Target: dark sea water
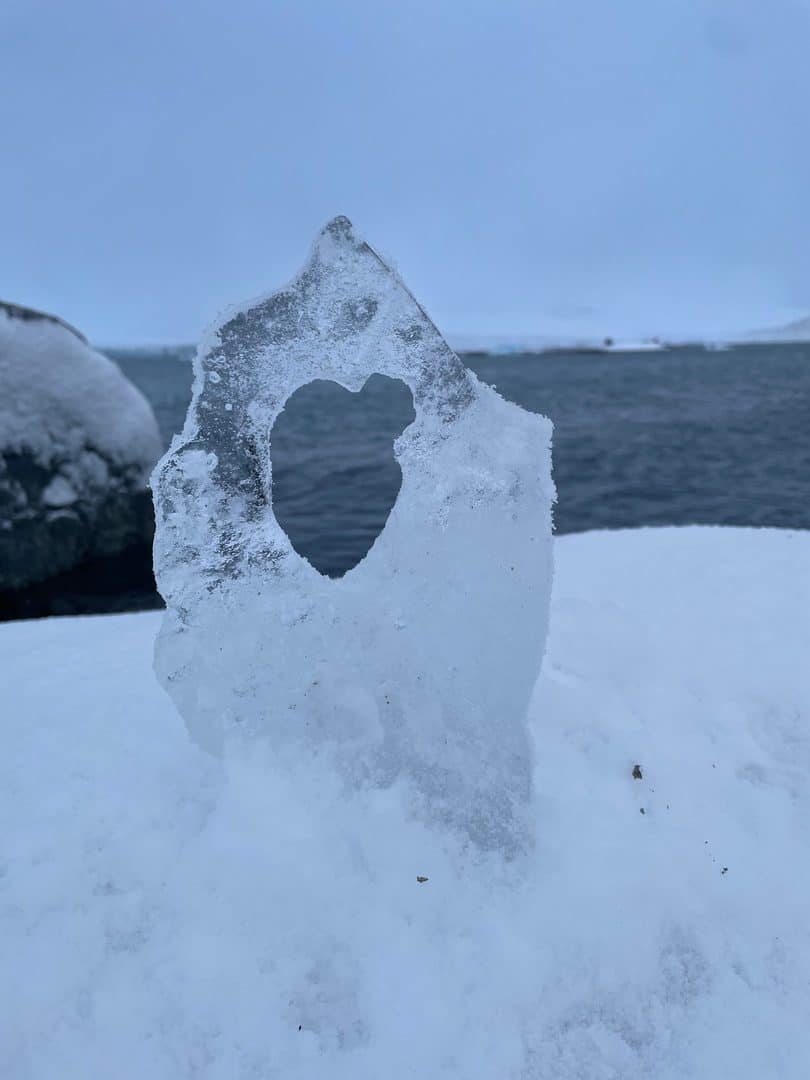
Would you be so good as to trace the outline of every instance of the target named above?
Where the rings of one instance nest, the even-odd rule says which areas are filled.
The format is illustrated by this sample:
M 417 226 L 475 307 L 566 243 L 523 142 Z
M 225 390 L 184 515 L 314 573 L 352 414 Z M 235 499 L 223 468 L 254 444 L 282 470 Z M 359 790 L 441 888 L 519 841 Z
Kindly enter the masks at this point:
M 467 366 L 509 400 L 550 417 L 554 423 L 553 459 L 558 498 L 554 521 L 558 533 L 604 528 L 689 523 L 810 528 L 810 344 L 746 345 L 718 352 L 690 346 L 645 353 L 548 352 L 540 354 L 464 355 Z M 324 573 L 339 575 L 359 561 L 383 527 L 401 481 L 391 442 L 414 416 L 410 394 L 402 384 L 374 376 L 361 395 L 351 395 L 331 383 L 314 383 L 295 394 L 277 423 L 272 440 L 275 511 L 297 549 Z M 152 402 L 166 443 L 181 428 L 191 393 L 190 350 L 108 351 Z

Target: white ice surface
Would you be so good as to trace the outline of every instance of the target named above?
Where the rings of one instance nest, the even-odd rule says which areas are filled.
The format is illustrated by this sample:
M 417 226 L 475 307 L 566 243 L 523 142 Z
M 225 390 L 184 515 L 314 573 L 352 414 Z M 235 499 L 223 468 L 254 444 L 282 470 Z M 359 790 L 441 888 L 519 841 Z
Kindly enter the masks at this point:
M 810 694 L 807 659 L 810 600 L 810 533 L 689 528 L 587 534 L 559 539 L 548 655 L 534 701 L 536 849 L 507 869 L 457 848 L 404 814 L 397 788 L 348 797 L 328 775 L 284 773 L 260 757 L 215 760 L 196 748 L 150 670 L 158 613 L 0 625 L 2 756 L 0 760 L 0 1075 L 15 1080 L 177 1080 L 458 1078 L 807 1080 L 810 1051 Z
M 96 485 L 100 453 L 109 464 L 139 468 L 144 482 L 161 451 L 161 441 L 153 411 L 143 395 L 126 379 L 114 363 L 91 348 L 67 328 L 46 318 L 22 320 L 0 310 L 0 451 L 28 451 L 44 468 L 56 463 L 70 462 L 70 482 L 79 487 Z

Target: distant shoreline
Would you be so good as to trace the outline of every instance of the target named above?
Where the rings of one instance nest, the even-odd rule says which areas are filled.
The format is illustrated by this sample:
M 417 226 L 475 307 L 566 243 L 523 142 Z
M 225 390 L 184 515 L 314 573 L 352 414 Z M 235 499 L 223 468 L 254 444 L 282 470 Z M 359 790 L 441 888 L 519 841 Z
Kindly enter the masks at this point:
M 713 340 L 661 340 L 657 342 L 629 342 L 617 341 L 610 345 L 588 341 L 577 343 L 507 343 L 489 346 L 455 345 L 455 350 L 461 357 L 534 356 L 553 354 L 633 355 L 645 353 L 656 354 L 691 349 L 713 352 L 766 347 L 804 347 L 810 342 L 810 338 L 748 339 L 741 341 L 719 339 Z M 118 345 L 94 345 L 102 354 L 121 358 L 165 355 L 168 359 L 192 362 L 198 346 L 190 343 L 174 344 Z

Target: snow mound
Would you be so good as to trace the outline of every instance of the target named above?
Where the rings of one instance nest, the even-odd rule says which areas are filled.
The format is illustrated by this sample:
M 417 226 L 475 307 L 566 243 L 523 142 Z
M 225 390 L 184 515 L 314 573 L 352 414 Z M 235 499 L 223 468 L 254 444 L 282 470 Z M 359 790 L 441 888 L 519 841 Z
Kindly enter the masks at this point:
M 195 747 L 149 672 L 158 614 L 56 620 L 0 626 L 4 686 L 0 805 L 3 835 L 0 918 L 0 1074 L 20 1080 L 83 1080 L 91 1076 L 159 1080 L 454 1078 L 458 1080 L 587 1080 L 626 1077 L 666 1080 L 805 1080 L 810 1052 L 810 928 L 810 690 L 806 674 L 807 613 L 810 608 L 810 534 L 760 530 L 688 528 L 577 535 L 558 539 L 549 643 L 530 718 L 538 752 L 532 808 L 538 838 L 534 851 L 509 865 L 409 816 L 402 787 L 345 791 L 330 769 L 289 772 L 274 754 L 208 756 Z
M 216 751 L 229 742 L 266 740 L 291 771 L 318 755 L 329 756 L 348 783 L 387 786 L 407 775 L 422 816 L 460 828 L 480 846 L 512 852 L 524 844 L 531 768 L 526 713 L 544 649 L 551 584 L 551 423 L 504 400 L 466 369 L 395 273 L 355 234 L 346 218 L 336 218 L 324 228 L 302 273 L 285 289 L 228 314 L 197 354 L 194 395 L 184 430 L 155 470 L 155 575 L 168 607 L 155 655 L 158 674 L 200 745 Z M 329 379 L 357 393 L 374 373 L 401 380 L 411 389 L 416 417 L 394 444 L 403 482 L 387 525 L 364 560 L 339 581 L 324 577 L 296 552 L 273 512 L 269 445 L 273 424 L 292 392 L 316 379 Z
M 91 348 L 78 334 L 59 321 L 48 317 L 22 318 L 13 313 L 23 309 L 0 306 L 0 449 L 32 453 L 45 468 L 58 461 L 78 459 L 89 445 L 111 463 L 135 469 L 142 487 L 162 448 L 153 410 L 138 389 L 131 384 L 113 362 Z

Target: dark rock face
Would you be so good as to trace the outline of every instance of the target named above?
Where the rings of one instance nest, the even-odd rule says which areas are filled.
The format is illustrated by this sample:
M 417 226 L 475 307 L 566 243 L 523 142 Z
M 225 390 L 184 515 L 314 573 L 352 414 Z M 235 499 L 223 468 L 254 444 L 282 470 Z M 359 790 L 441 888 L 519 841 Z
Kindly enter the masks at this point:
M 125 591 L 134 569 L 135 586 L 151 599 L 151 541 L 154 525 L 147 483 L 149 472 L 162 449 L 152 408 L 115 365 L 90 348 L 79 334 L 55 318 L 14 305 L 0 304 L 0 618 L 28 616 L 86 610 L 78 600 L 73 606 L 63 598 L 78 586 L 93 596 L 95 577 L 109 581 L 115 592 Z M 98 599 L 91 610 L 112 610 Z
M 150 495 L 135 478 L 105 464 L 105 482 L 91 486 L 69 503 L 60 506 L 60 482 L 66 462 L 54 463 L 53 470 L 46 469 L 29 455 L 14 452 L 0 456 L 0 590 L 16 589 L 46 580 L 91 558 L 107 557 L 127 548 L 150 542 L 154 526 Z M 66 481 L 61 497 L 70 497 Z
M 67 615 L 102 614 L 154 609 L 164 606 L 154 584 L 151 543 L 143 540 L 111 556 L 90 558 L 71 569 L 40 582 L 20 588 L 0 591 L 0 621 Z M 148 515 L 151 524 L 151 504 Z

